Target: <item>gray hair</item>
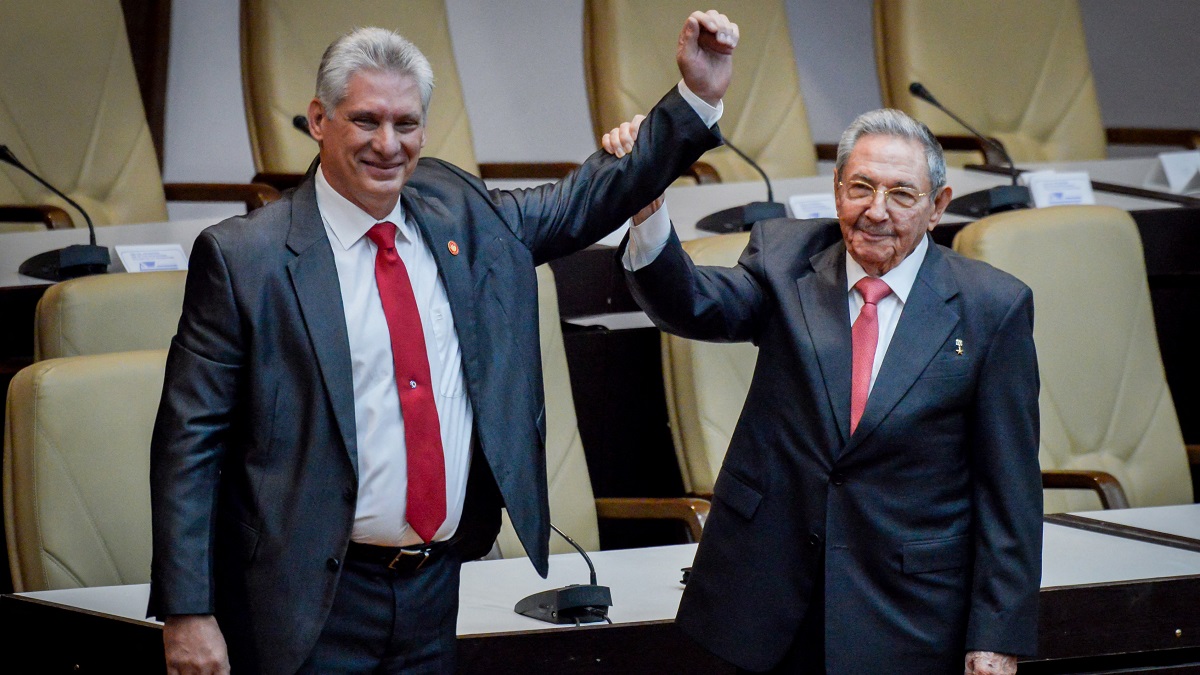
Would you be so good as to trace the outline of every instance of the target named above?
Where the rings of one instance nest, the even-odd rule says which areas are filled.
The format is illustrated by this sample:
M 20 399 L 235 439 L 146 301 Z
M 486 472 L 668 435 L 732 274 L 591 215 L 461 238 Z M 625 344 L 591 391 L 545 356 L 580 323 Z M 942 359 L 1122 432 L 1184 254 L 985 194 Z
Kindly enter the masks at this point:
M 321 59 L 317 77 L 316 96 L 321 103 L 327 115 L 332 115 L 334 108 L 344 100 L 350 79 L 359 72 L 365 70 L 396 73 L 414 78 L 418 86 L 422 102 L 422 116 L 428 109 L 434 83 L 433 71 L 427 58 L 412 42 L 390 30 L 374 27 L 359 27 L 343 35 L 329 45 Z
M 845 164 L 859 139 L 865 136 L 874 135 L 893 136 L 918 142 L 924 149 L 927 160 L 931 191 L 937 191 L 946 184 L 946 167 L 944 153 L 940 144 L 926 125 L 899 110 L 885 108 L 867 112 L 857 117 L 843 133 L 839 142 L 835 167 L 840 177 Z

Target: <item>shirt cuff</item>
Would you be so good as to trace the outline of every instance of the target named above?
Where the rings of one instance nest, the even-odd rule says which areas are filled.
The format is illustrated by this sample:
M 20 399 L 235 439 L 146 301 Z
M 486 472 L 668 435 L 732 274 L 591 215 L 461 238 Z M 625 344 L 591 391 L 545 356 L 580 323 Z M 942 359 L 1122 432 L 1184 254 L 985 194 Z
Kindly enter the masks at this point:
M 712 127 L 720 119 L 723 114 L 723 100 L 719 101 L 716 107 L 712 106 L 705 101 L 689 89 L 681 78 L 677 86 L 679 93 L 698 115 L 707 127 Z
M 665 202 L 662 207 L 639 225 L 633 227 L 631 218 L 629 225 L 629 240 L 622 258 L 622 263 L 625 269 L 632 272 L 648 266 L 655 260 L 665 247 L 670 237 L 671 223 Z

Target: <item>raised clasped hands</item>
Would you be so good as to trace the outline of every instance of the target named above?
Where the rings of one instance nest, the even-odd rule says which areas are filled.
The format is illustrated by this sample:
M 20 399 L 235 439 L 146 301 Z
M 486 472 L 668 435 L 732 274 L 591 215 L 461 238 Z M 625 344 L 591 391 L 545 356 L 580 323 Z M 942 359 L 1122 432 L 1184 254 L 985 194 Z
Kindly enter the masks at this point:
M 638 114 L 631 121 L 626 122 L 604 134 L 601 139 L 601 145 L 605 151 L 619 158 L 632 152 L 641 124 L 645 118 L 645 115 Z M 662 206 L 664 196 L 660 195 L 657 199 L 633 216 L 633 226 L 639 225 Z
M 714 10 L 704 12 L 696 11 L 689 16 L 679 36 L 676 55 L 677 64 L 687 87 L 699 97 L 714 106 L 722 99 L 731 81 L 733 62 L 733 52 L 739 40 L 739 28 L 728 17 Z
M 1017 671 L 1017 660 L 1015 656 L 986 651 L 974 651 L 966 653 L 964 675 L 1015 675 Z

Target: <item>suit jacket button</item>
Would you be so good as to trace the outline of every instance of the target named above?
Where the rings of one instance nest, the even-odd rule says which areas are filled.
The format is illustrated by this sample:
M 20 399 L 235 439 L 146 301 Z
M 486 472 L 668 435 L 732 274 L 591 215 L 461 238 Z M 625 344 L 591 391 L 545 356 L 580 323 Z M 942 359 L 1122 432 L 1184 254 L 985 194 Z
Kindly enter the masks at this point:
M 840 472 L 834 472 L 830 477 L 830 482 L 835 486 L 841 486 L 846 482 L 846 478 L 844 474 Z
M 816 533 L 810 533 L 808 540 L 809 545 L 815 548 L 821 545 L 822 539 L 820 535 Z
M 343 492 L 344 499 L 347 503 L 354 504 L 356 500 L 355 490 L 351 487 L 346 487 Z
M 330 557 L 327 561 L 327 568 L 331 571 L 337 571 L 340 567 L 341 564 L 339 559 L 335 557 Z

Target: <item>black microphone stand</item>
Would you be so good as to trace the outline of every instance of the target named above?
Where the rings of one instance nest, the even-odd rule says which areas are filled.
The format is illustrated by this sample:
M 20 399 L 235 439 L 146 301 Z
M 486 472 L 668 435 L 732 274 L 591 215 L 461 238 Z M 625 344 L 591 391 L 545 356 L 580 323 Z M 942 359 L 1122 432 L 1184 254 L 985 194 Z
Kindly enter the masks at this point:
M 773 190 L 770 180 L 763 169 L 746 154 L 723 137 L 724 144 L 750 165 L 761 175 L 767 186 L 767 202 L 751 202 L 744 205 L 721 210 L 700 219 L 696 225 L 698 230 L 720 233 L 729 233 L 749 230 L 756 221 L 787 217 L 786 207 L 782 204 L 774 201 Z
M 572 539 L 551 523 L 550 527 L 578 551 L 588 565 L 590 573 L 590 584 L 586 585 L 575 584 L 556 589 L 539 592 L 526 597 L 519 601 L 514 608 L 514 612 L 553 624 L 572 624 L 577 625 L 604 621 L 612 623 L 607 615 L 608 607 L 612 606 L 610 587 L 597 585 L 597 579 L 594 566 L 588 554 Z

